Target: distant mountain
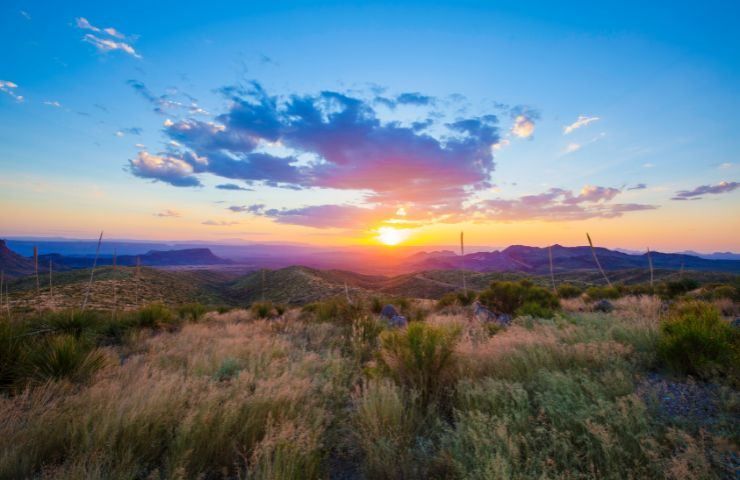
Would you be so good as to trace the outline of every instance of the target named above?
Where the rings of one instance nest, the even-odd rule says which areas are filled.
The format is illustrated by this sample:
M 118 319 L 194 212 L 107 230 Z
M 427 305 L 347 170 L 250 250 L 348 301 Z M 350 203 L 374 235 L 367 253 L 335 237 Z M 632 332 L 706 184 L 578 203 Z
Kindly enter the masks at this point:
M 719 260 L 740 260 L 740 253 L 726 252 L 703 253 L 699 253 L 694 251 L 690 251 L 679 252 L 683 254 L 695 256 L 706 259 Z
M 471 253 L 463 257 L 444 255 L 410 256 L 405 261 L 405 266 L 410 269 L 420 271 L 428 270 L 463 269 L 484 272 L 503 272 L 508 271 L 540 274 L 548 272 L 550 267 L 549 249 L 519 245 L 514 245 L 500 251 Z M 713 271 L 721 272 L 740 273 L 740 260 L 728 259 L 709 259 L 683 254 L 650 252 L 654 269 Z M 596 268 L 591 249 L 587 246 L 569 247 L 555 245 L 551 246 L 553 267 L 556 272 L 592 269 Z M 596 248 L 596 254 L 603 268 L 610 271 L 637 268 L 648 268 L 648 254 L 634 255 L 604 248 Z
M 159 267 L 174 266 L 221 265 L 230 264 L 234 262 L 216 256 L 207 248 L 192 248 L 194 249 L 170 250 L 153 250 L 141 255 L 121 255 L 116 258 L 117 265 L 126 266 L 135 266 L 138 260 L 142 266 L 150 266 Z M 94 256 L 65 256 L 57 254 L 40 255 L 43 264 L 48 264 L 50 259 L 55 267 L 60 270 L 65 269 L 87 268 L 91 267 L 94 261 Z M 111 265 L 113 261 L 113 256 L 102 256 L 97 261 L 97 265 Z
M 34 261 L 17 254 L 8 248 L 4 240 L 0 240 L 0 269 L 6 277 L 16 277 L 34 273 Z

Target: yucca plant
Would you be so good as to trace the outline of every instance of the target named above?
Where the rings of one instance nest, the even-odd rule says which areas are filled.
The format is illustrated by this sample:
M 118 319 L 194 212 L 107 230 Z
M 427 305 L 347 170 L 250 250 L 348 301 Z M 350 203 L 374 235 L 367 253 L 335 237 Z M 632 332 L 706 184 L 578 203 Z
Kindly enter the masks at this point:
M 71 381 L 85 381 L 101 368 L 105 366 L 106 358 L 101 350 L 90 347 L 88 342 L 76 338 L 70 335 L 55 335 L 46 338 L 31 348 L 27 355 L 24 367 L 27 371 L 28 377 L 34 381 L 41 383 L 54 379 L 67 379 Z

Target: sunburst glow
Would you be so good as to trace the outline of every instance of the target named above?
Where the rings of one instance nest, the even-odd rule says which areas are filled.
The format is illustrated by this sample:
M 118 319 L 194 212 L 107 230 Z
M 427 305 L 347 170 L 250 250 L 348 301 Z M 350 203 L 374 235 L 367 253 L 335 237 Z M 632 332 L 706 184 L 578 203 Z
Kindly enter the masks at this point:
M 392 246 L 397 245 L 403 241 L 408 237 L 408 232 L 391 227 L 380 227 L 378 231 L 377 239 L 384 245 Z

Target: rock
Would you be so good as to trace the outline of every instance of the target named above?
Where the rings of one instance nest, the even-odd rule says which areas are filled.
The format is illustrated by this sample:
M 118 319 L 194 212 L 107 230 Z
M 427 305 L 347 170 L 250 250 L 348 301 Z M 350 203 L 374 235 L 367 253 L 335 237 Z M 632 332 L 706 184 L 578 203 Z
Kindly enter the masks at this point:
M 396 315 L 394 316 L 388 320 L 388 323 L 389 327 L 394 328 L 401 328 L 406 327 L 408 322 L 407 321 L 406 317 L 400 315 Z
M 475 301 L 473 304 L 474 317 L 483 323 L 495 323 L 501 326 L 509 326 L 511 323 L 511 315 L 503 314 L 498 315 L 491 311 L 480 303 L 479 301 Z
M 740 317 L 736 317 L 731 323 L 731 326 L 734 328 L 740 328 Z
M 592 309 L 596 312 L 609 313 L 613 311 L 614 307 L 612 303 L 607 300 L 604 299 L 597 302 L 593 305 Z
M 379 315 L 387 320 L 389 320 L 393 318 L 393 317 L 401 315 L 399 313 L 393 305 L 387 304 L 382 309 Z

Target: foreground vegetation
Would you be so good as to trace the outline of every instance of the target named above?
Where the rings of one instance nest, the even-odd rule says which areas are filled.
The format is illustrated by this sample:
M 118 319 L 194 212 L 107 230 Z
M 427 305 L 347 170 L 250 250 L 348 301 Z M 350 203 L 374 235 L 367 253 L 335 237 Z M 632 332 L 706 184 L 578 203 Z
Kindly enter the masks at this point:
M 614 299 L 611 313 L 594 312 L 589 292 L 555 295 L 528 282 L 497 282 L 479 294 L 480 302 L 497 312 L 515 315 L 512 325 L 501 329 L 474 319 L 470 306 L 476 295 L 449 295 L 437 303 L 386 298 L 359 304 L 338 297 L 296 309 L 266 302 L 255 303 L 250 310 L 210 311 L 196 303 L 174 309 L 158 303 L 126 312 L 65 311 L 32 313 L 0 322 L 0 478 L 254 478 L 258 479 L 321 478 L 564 478 L 732 478 L 738 469 L 740 338 L 723 313 L 737 304 L 712 297 L 674 300 L 670 306 L 657 295 L 634 295 Z M 411 321 L 407 328 L 391 329 L 376 315 L 386 302 L 393 302 Z

